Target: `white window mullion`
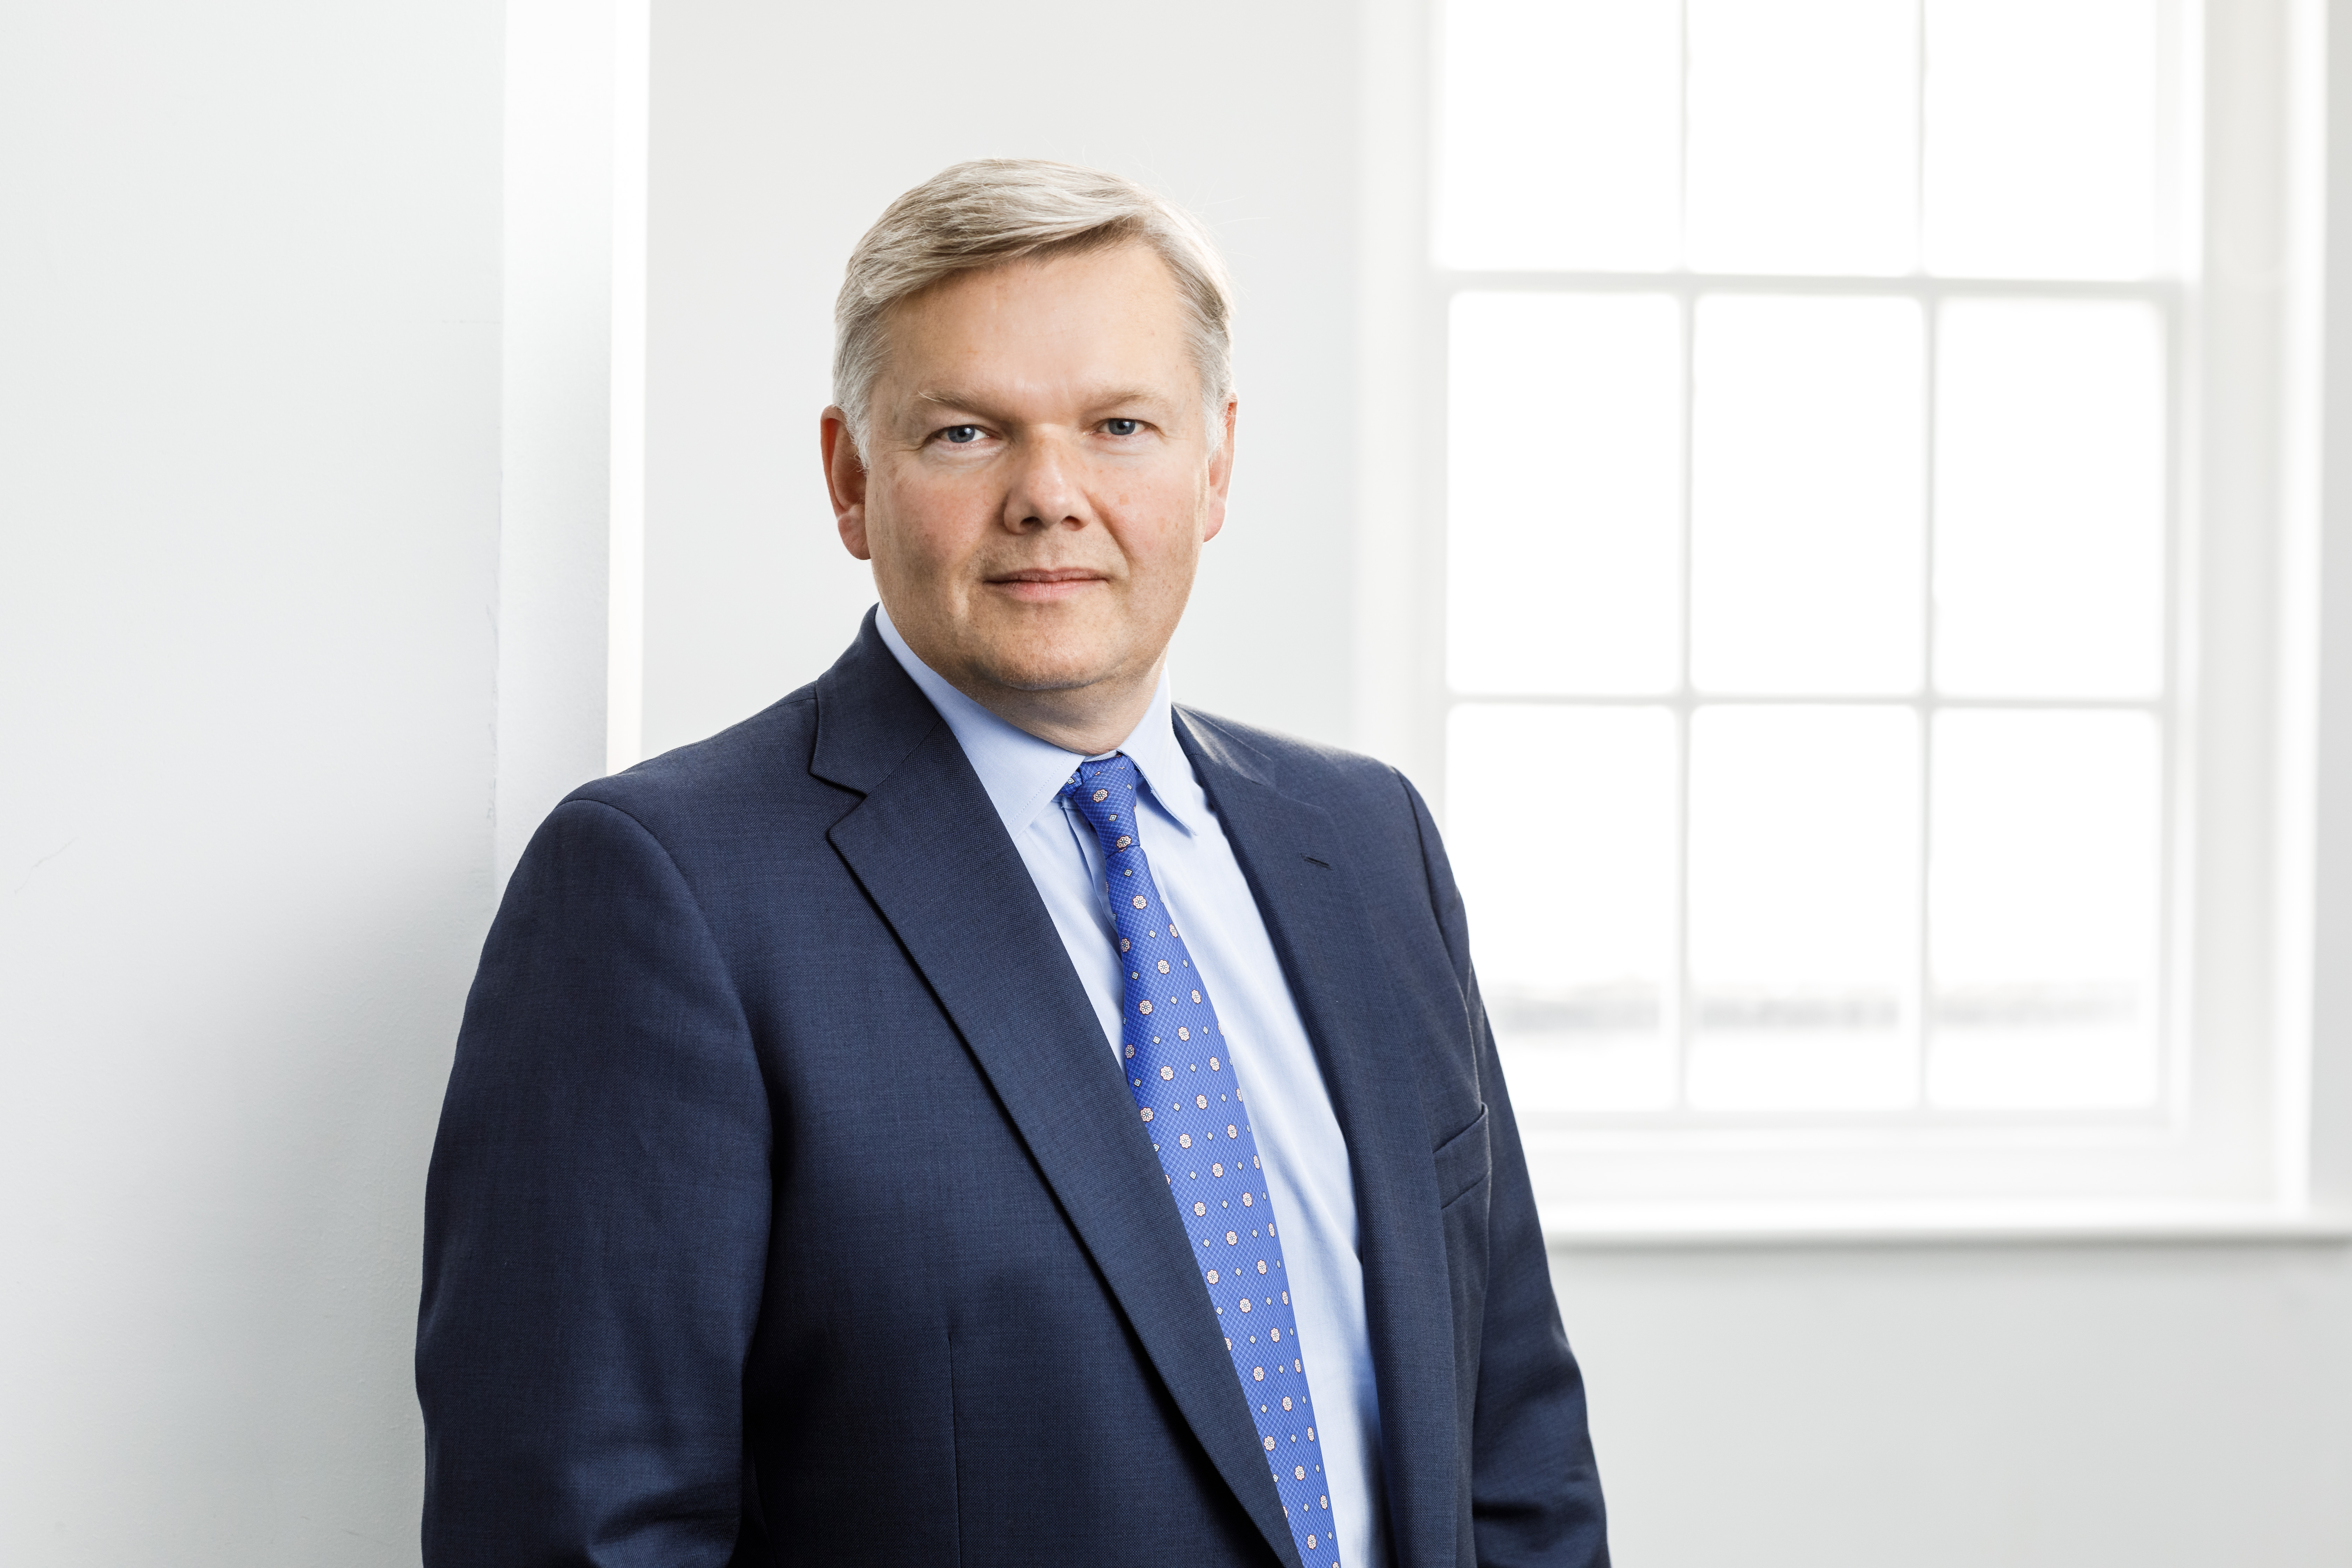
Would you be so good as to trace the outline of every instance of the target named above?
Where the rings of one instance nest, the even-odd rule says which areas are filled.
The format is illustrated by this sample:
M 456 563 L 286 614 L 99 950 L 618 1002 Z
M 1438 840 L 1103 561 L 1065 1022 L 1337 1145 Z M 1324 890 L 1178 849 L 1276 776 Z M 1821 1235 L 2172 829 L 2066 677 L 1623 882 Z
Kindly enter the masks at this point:
M 1675 949 L 1670 1021 L 1675 1069 L 1675 1110 L 1687 1112 L 1692 1107 L 1690 1085 L 1696 1012 L 1691 961 L 1692 862 L 1691 845 L 1694 687 L 1692 677 L 1694 605 L 1693 594 L 1694 396 L 1696 293 L 1685 288 L 1678 294 L 1678 384 L 1679 389 L 1677 592 L 1679 619 L 1675 712 Z M 1683 165 L 1686 198 L 1687 118 L 1685 110 Z M 1684 53 L 1685 99 L 1687 102 L 1688 58 L 1686 43 Z

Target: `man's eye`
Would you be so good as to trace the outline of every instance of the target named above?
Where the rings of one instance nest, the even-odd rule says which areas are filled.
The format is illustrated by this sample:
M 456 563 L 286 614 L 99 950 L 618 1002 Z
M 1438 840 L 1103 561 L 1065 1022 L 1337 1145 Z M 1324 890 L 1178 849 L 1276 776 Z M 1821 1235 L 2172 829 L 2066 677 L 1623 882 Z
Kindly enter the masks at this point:
M 949 443 L 961 445 L 972 443 L 981 438 L 982 432 L 979 427 L 968 424 L 948 427 L 940 433 L 942 437 Z
M 1142 428 L 1140 421 L 1130 418 L 1112 418 L 1105 422 L 1105 428 L 1108 434 L 1118 437 L 1132 436 Z

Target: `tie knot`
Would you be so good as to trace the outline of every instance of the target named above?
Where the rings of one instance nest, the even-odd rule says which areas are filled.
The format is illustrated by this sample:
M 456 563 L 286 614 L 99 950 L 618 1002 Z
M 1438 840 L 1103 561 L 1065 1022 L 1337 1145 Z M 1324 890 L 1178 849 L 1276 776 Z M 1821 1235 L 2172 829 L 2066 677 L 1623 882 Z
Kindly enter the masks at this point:
M 1121 752 L 1108 757 L 1081 763 L 1062 793 L 1099 835 L 1120 831 L 1131 836 L 1139 776 L 1133 761 Z

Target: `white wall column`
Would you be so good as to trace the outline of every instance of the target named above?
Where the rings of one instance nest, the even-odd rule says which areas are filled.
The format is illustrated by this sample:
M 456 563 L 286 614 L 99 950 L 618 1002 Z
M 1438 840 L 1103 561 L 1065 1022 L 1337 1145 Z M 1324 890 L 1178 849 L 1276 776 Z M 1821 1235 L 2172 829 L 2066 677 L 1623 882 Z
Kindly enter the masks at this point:
M 646 183 L 648 1 L 510 0 L 507 12 L 497 852 L 501 881 L 550 808 L 578 784 L 637 760 L 642 709 Z

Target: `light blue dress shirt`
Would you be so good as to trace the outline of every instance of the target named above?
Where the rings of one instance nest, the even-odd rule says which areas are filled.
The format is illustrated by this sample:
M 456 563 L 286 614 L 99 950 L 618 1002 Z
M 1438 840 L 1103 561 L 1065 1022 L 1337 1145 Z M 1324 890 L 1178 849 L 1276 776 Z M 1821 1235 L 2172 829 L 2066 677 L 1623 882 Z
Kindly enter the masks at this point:
M 1148 711 L 1120 747 L 1141 773 L 1142 845 L 1154 879 L 1204 978 L 1233 1052 L 1281 1230 L 1306 1373 L 1320 1424 L 1340 1562 L 1349 1568 L 1383 1568 L 1388 1560 L 1377 1392 L 1369 1343 L 1349 1156 L 1316 1058 L 1254 897 L 1173 729 L 1169 681 L 1164 671 Z M 1029 870 L 1117 1058 L 1123 987 L 1099 843 L 1058 794 L 1084 758 L 1017 729 L 956 689 L 912 653 L 886 613 L 877 610 L 877 628 L 887 646 L 950 725 Z

